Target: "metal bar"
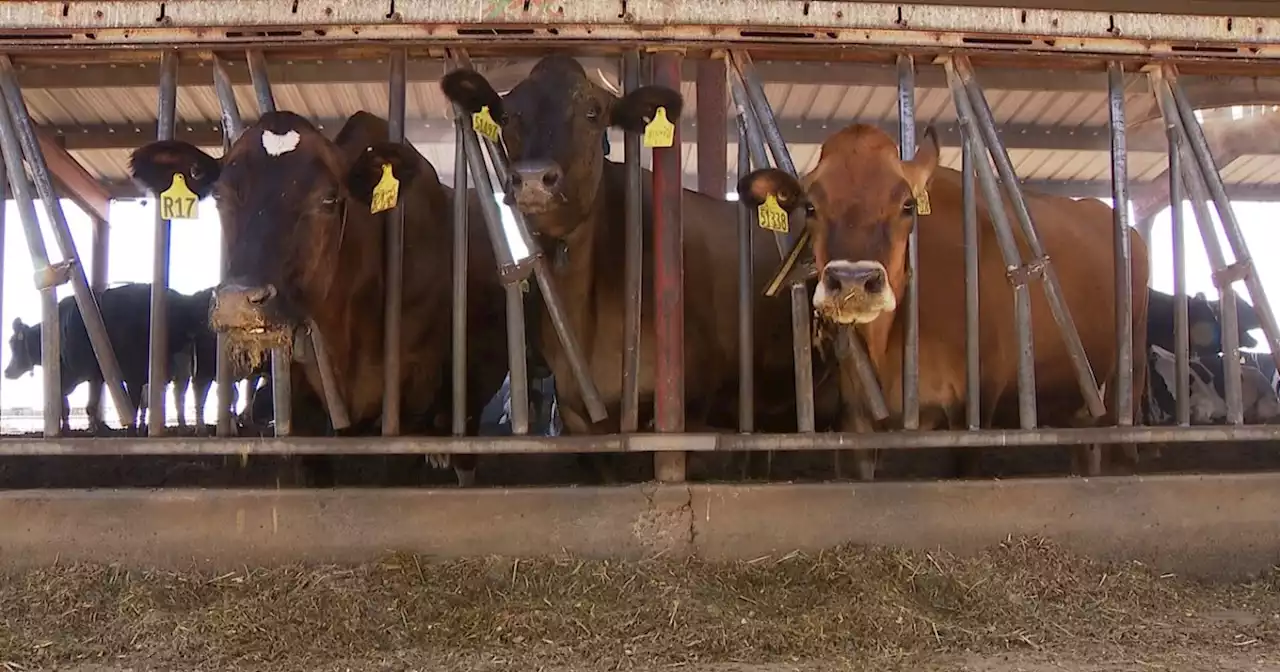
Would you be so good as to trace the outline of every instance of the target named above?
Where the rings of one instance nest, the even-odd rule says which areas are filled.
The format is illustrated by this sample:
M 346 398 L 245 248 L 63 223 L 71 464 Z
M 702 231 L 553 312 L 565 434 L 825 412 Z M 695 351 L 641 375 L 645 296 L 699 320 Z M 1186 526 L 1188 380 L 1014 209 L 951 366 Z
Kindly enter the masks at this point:
M 92 222 L 91 263 L 91 271 L 89 282 L 91 291 L 96 300 L 106 288 L 108 275 L 108 264 L 110 225 L 108 221 L 89 214 Z M 88 392 L 89 396 L 87 406 L 90 413 L 90 428 L 97 428 L 103 422 L 104 412 L 102 405 L 103 392 L 106 386 L 106 382 L 92 385 Z M 3 261 L 3 211 L 7 208 L 0 208 L 0 273 L 2 273 Z M 0 294 L 3 287 L 0 282 Z M 0 179 L 2 185 L 4 179 Z
M 1094 419 L 1105 415 L 1105 407 L 1094 375 L 1068 307 L 1065 302 L 1055 271 L 1041 244 L 1020 187 L 1012 162 L 997 133 L 993 115 L 980 85 L 974 75 L 967 57 L 959 56 L 954 59 L 955 70 L 960 78 L 969 97 L 977 129 L 981 134 L 1009 200 L 1030 252 L 1033 260 L 1040 260 L 1043 289 L 1049 306 L 1063 338 L 1087 409 Z
M 383 436 L 394 436 L 400 434 L 402 354 L 401 334 L 404 263 L 404 205 L 399 200 L 386 219 L 385 228 L 385 265 L 384 326 L 383 407 L 381 428 Z M 398 48 L 392 51 L 390 68 L 388 128 L 389 143 L 404 143 L 405 128 L 407 49 Z
M 267 113 L 276 111 L 274 98 L 267 72 L 266 64 L 263 52 L 257 49 L 251 49 L 246 52 L 252 85 L 255 93 L 255 97 L 258 103 L 260 116 Z
M 13 107 L 4 88 L 0 86 L 0 97 L 6 100 L 0 112 L 0 151 L 3 155 L 9 185 L 18 209 L 36 278 L 50 279 L 52 275 L 47 250 L 35 208 L 33 190 L 22 161 L 22 150 L 16 125 L 10 111 Z M 41 331 L 44 437 L 61 437 L 63 398 L 61 389 L 60 336 L 61 331 L 55 283 L 36 281 L 41 298 Z
M 36 133 L 35 126 L 28 112 L 12 61 L 7 55 L 0 55 L 0 85 L 4 90 L 9 114 L 29 167 L 35 191 L 41 199 L 54 234 L 55 241 L 70 272 L 70 279 L 77 308 L 82 317 L 92 349 L 116 408 L 121 427 L 130 427 L 133 416 L 133 408 L 123 386 L 121 371 L 108 336 L 102 316 L 82 265 Z
M 738 207 L 738 323 L 739 369 L 738 430 L 743 433 L 751 433 L 754 429 L 754 352 L 753 311 L 754 307 L 753 276 L 753 232 L 755 215 L 746 207 Z M 750 153 L 746 143 L 740 140 L 738 144 L 737 174 L 740 179 L 751 172 Z M 740 116 L 737 121 L 739 128 L 739 138 L 744 138 L 746 134 L 744 121 Z
M 292 432 L 292 362 L 290 354 L 285 348 L 274 348 L 271 354 L 271 380 L 275 436 L 280 437 L 289 436 Z M 338 429 L 335 424 L 334 430 Z
M 1130 215 L 1129 204 L 1125 103 L 1125 80 L 1122 66 L 1115 61 L 1108 63 L 1108 88 L 1111 147 L 1111 168 L 1114 234 L 1115 307 L 1117 360 L 1115 413 L 1117 424 L 1123 426 L 1134 424 L 1133 389 L 1133 367 L 1135 354 L 1133 350 L 1133 317 L 1132 256 L 1129 219 Z
M 149 437 L 164 436 L 167 416 L 165 410 L 166 390 L 171 362 L 168 353 L 168 309 L 167 292 L 169 285 L 171 241 L 171 223 L 164 218 L 157 203 L 154 219 L 153 261 L 150 312 L 148 417 L 147 425 Z M 162 52 L 157 123 L 157 140 L 172 140 L 175 132 L 177 89 L 177 51 Z
M 1175 68 L 1166 65 L 1166 83 L 1170 87 L 1178 113 L 1183 121 L 1183 128 L 1189 140 L 1189 146 L 1212 198 L 1237 264 L 1247 269 L 1244 280 L 1268 343 L 1273 360 L 1280 368 L 1280 332 L 1274 312 L 1261 281 L 1253 266 L 1252 259 L 1221 177 L 1214 163 L 1203 129 L 1194 116 L 1194 110 L 1178 83 Z
M 677 126 L 672 147 L 655 147 L 652 154 L 654 213 L 653 217 L 655 369 L 654 410 L 656 431 L 668 433 L 683 432 L 685 424 L 685 368 L 684 289 L 682 149 L 681 130 Z M 671 51 L 660 51 L 652 55 L 652 83 L 680 90 L 682 53 Z M 681 482 L 685 480 L 686 465 L 684 455 L 655 456 L 655 476 L 659 482 Z
M 624 348 L 620 428 L 625 433 L 638 431 L 639 422 L 639 385 L 643 292 L 643 204 L 641 154 L 641 137 L 634 133 L 625 133 L 624 138 L 624 156 L 626 175 L 625 291 L 624 323 Z M 641 86 L 640 53 L 633 50 L 626 53 L 623 60 L 624 87 L 626 92 L 633 91 Z
M 508 352 L 510 383 L 510 422 L 512 435 L 528 435 L 530 423 L 530 408 L 528 386 L 527 341 L 523 294 L 519 284 L 512 283 L 505 286 L 506 317 L 508 325 Z
M 726 181 L 728 173 L 726 145 L 727 135 L 727 112 L 728 108 L 725 63 L 720 59 L 704 59 L 696 62 L 696 135 L 698 188 L 700 192 L 718 199 L 724 199 L 728 189 Z
M 1168 155 L 1169 167 L 1171 228 L 1175 306 L 1174 319 L 1176 418 L 1177 424 L 1184 427 L 1190 426 L 1190 385 L 1188 303 L 1186 284 L 1186 262 L 1185 231 L 1181 157 L 1181 143 L 1177 126 L 1170 124 L 1166 128 L 1169 146 Z
M 908 239 L 906 305 L 898 309 L 906 312 L 904 335 L 903 366 L 903 427 L 908 430 L 917 429 L 919 425 L 919 370 L 918 227 L 919 222 L 918 215 L 912 214 L 913 223 Z M 899 55 L 897 62 L 898 80 L 898 103 L 900 156 L 903 161 L 910 161 L 916 153 L 915 94 L 915 68 L 911 55 Z
M 1104 443 L 1131 443 L 1135 444 L 1280 441 L 1280 425 L 1255 425 L 1245 426 L 1210 425 L 1193 427 L 1151 426 L 1065 428 L 1043 428 L 1032 430 L 897 431 L 868 433 L 762 434 L 649 434 L 540 437 L 370 437 L 359 440 L 361 454 L 514 454 L 724 452 L 728 451 L 893 450 L 1000 447 L 1005 448 L 1076 446 Z M 107 455 L 335 455 L 352 453 L 352 440 L 339 437 L 251 439 L 166 438 L 159 440 L 103 439 L 68 439 L 48 440 L 12 438 L 0 439 L 0 456 Z
M 550 320 L 558 336 L 592 422 L 601 422 L 607 418 L 607 413 L 587 364 L 580 344 L 570 326 L 554 280 L 537 243 L 529 232 L 528 226 L 518 208 L 514 208 L 510 211 L 520 236 L 533 258 L 533 271 Z M 468 163 L 480 197 L 482 210 L 500 270 L 506 270 L 512 267 L 512 254 L 506 242 L 497 206 L 492 197 L 492 186 L 476 134 L 469 131 L 466 135 Z M 508 158 L 502 141 L 495 143 L 485 138 L 483 142 L 499 184 L 509 184 L 507 173 Z M 470 59 L 464 50 L 453 48 L 450 52 L 457 67 L 471 69 Z M 464 119 L 467 128 L 471 129 L 470 116 L 455 104 L 455 116 Z M 513 399 L 517 392 L 516 385 L 527 386 L 527 381 L 511 380 Z M 524 358 L 525 350 L 521 349 L 519 356 Z
M 331 422 L 335 431 L 344 429 L 350 425 L 350 420 L 344 403 L 343 403 L 334 371 L 331 357 L 323 339 L 314 337 L 319 331 L 319 326 L 309 317 L 307 321 L 308 332 L 313 336 L 312 345 L 321 379 L 322 390 L 330 416 Z
M 966 369 L 966 412 L 967 426 L 971 429 L 981 428 L 980 312 L 979 237 L 977 206 L 977 196 L 975 192 L 975 142 L 970 133 L 965 133 L 962 150 L 962 184 L 965 251 Z
M 454 199 L 453 207 L 452 286 L 451 320 L 452 332 L 452 354 L 451 358 L 452 402 L 451 430 L 454 436 L 466 435 L 467 428 L 467 289 L 469 235 L 468 216 L 468 176 L 465 137 L 467 130 L 460 119 L 455 122 Z
M 791 310 L 796 398 L 797 430 L 804 433 L 813 432 L 815 428 L 814 388 L 812 357 L 812 339 L 809 320 L 812 311 L 807 290 L 802 283 L 794 283 L 790 289 L 792 303 Z M 749 57 L 745 52 L 731 51 L 729 55 L 730 64 L 741 84 L 746 103 L 754 113 L 754 119 L 749 118 L 748 123 L 756 122 L 777 166 L 782 170 L 798 177 L 798 172 L 777 125 L 775 116 Z M 789 250 L 796 237 L 795 232 L 787 232 L 785 248 Z M 863 348 L 859 338 L 854 338 L 851 347 Z
M 213 65 L 215 91 L 220 104 L 222 125 L 224 136 L 224 155 L 243 132 L 243 123 L 234 94 L 234 90 L 225 59 L 215 54 Z M 218 408 L 216 419 L 217 426 L 216 433 L 220 438 L 233 435 L 232 387 L 238 383 L 232 377 L 226 336 L 219 332 L 216 336 L 217 347 L 216 374 Z M 225 238 L 220 235 L 220 255 L 219 284 L 225 282 L 229 252 Z
M 1020 268 L 1022 262 L 999 188 L 987 157 L 991 152 L 977 128 L 972 104 L 965 87 L 950 60 L 946 64 L 958 117 L 972 143 L 978 185 L 982 190 L 999 244 L 1006 268 Z M 1014 313 L 1015 327 L 1018 343 L 1018 392 L 1020 425 L 1024 429 L 1034 429 L 1037 423 L 1037 412 L 1035 390 L 1035 377 L 1029 287 L 1025 282 L 1014 282 L 1013 287 L 1015 296 Z

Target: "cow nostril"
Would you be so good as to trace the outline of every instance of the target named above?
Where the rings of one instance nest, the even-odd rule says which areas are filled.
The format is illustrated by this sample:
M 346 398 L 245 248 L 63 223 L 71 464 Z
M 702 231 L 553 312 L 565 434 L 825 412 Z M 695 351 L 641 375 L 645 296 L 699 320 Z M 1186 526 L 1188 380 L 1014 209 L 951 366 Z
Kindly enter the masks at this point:
M 519 172 L 512 172 L 510 176 L 511 186 L 514 188 L 519 188 L 523 181 L 523 179 Z
M 842 283 L 840 278 L 833 273 L 828 273 L 823 275 L 822 281 L 828 291 L 833 292 L 842 292 Z
M 549 188 L 553 188 L 559 184 L 561 177 L 561 171 L 552 169 L 543 174 L 542 179 L 543 184 Z
M 274 286 L 268 285 L 268 286 L 249 292 L 246 296 L 247 301 L 251 304 L 256 305 L 262 305 L 276 296 L 276 290 Z
M 876 272 L 870 276 L 864 284 L 865 292 L 873 294 L 881 292 L 884 288 L 884 278 L 883 274 Z

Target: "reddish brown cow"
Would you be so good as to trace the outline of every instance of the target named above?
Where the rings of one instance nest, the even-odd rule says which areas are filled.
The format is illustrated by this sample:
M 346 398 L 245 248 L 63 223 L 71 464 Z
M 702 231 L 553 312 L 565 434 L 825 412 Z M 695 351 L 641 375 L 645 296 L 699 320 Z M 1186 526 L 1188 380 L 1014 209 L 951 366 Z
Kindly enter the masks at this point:
M 966 394 L 963 206 L 961 175 L 955 170 L 938 168 L 939 150 L 935 134 L 929 129 L 915 158 L 904 162 L 894 141 L 875 126 L 853 125 L 830 137 L 823 145 L 818 167 L 799 181 L 776 169 L 758 170 L 739 181 L 739 193 L 745 202 L 758 205 L 770 194 L 787 206 L 805 204 L 812 235 L 811 260 L 778 273 L 818 275 L 812 306 L 829 326 L 856 328 L 865 339 L 896 424 L 900 428 L 903 320 L 896 311 L 906 286 L 906 246 L 919 196 L 927 194 L 932 214 L 919 216 L 919 314 L 921 426 L 962 427 Z M 1098 381 L 1115 390 L 1116 354 L 1111 208 L 1093 199 L 1080 200 L 1026 193 L 1027 203 Z M 1014 299 L 985 202 L 979 201 L 979 284 L 982 405 L 985 427 L 1016 402 L 1017 347 L 1013 316 Z M 1031 287 L 1037 395 L 1041 425 L 1072 424 L 1084 403 L 1063 341 L 1040 287 Z M 1138 410 L 1146 375 L 1145 356 L 1148 261 L 1145 243 L 1136 231 L 1129 231 L 1132 247 L 1134 408 Z M 857 379 L 851 370 L 844 375 L 845 431 L 868 431 L 873 425 L 858 399 Z M 875 455 L 862 451 L 857 456 L 859 476 L 868 480 L 874 475 Z M 1024 259 L 1032 258 L 1019 230 L 1016 234 Z M 1006 200 L 1009 221 L 1017 222 Z
M 441 84 L 446 95 L 472 113 L 486 106 L 501 125 L 512 163 L 511 205 L 521 210 L 540 239 L 561 246 L 566 259 L 554 270 L 570 324 L 581 343 L 594 381 L 610 414 L 605 422 L 592 423 L 562 347 L 548 318 L 541 319 L 541 349 L 555 376 L 559 404 L 569 434 L 619 432 L 624 335 L 625 167 L 605 159 L 602 137 L 609 126 L 640 134 L 661 105 L 672 123 L 678 123 L 683 101 L 679 92 L 660 86 L 644 86 L 620 99 L 589 79 L 575 59 L 558 55 L 539 60 L 528 77 L 501 98 L 485 78 L 472 70 L 451 71 Z M 716 422 L 725 429 L 736 429 L 737 361 L 736 247 L 730 243 L 737 204 L 687 190 L 683 191 L 685 339 L 687 426 L 690 432 Z M 790 340 L 790 311 L 784 303 L 760 298 L 755 305 L 756 355 L 756 408 L 761 410 L 757 428 L 779 431 L 795 430 L 792 348 L 775 346 Z M 644 284 L 640 367 L 641 413 L 649 413 L 654 391 L 654 304 L 651 284 Z M 780 259 L 772 234 L 757 228 L 754 235 L 755 283 L 760 290 Z M 653 278 L 653 197 L 648 174 L 642 179 L 644 236 L 643 266 L 646 279 Z
M 405 434 L 437 434 L 437 416 L 447 417 L 452 398 L 447 389 L 450 343 L 451 201 L 455 194 L 441 185 L 435 170 L 411 145 L 387 142 L 387 122 L 363 111 L 352 116 L 332 142 L 298 114 L 276 112 L 267 114 L 247 129 L 220 161 L 184 142 L 156 142 L 136 150 L 132 158 L 132 175 L 154 192 L 164 191 L 178 172 L 197 195 L 216 197 L 228 253 L 228 280 L 217 288 L 210 313 L 211 326 L 227 335 L 233 349 L 259 358 L 272 346 L 291 343 L 293 334 L 309 317 L 319 327 L 330 353 L 339 390 L 352 419 L 351 433 L 367 432 L 380 423 L 383 397 L 383 333 L 385 219 L 390 212 L 371 214 L 370 201 L 385 164 L 400 181 L 399 198 L 405 213 L 402 350 L 402 428 Z M 482 407 L 499 388 L 506 373 L 504 294 L 497 280 L 491 246 L 481 225 L 470 226 L 468 402 L 474 433 Z M 293 362 L 295 398 L 322 398 L 321 380 L 313 357 Z M 472 482 L 475 461 L 454 459 L 461 484 Z M 297 434 L 316 431 L 295 417 Z

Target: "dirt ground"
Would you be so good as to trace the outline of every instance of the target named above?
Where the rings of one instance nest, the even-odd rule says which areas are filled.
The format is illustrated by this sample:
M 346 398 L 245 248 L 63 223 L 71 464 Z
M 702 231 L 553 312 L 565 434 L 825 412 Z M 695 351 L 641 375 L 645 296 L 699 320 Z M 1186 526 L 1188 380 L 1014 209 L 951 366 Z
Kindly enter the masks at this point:
M 61 565 L 0 576 L 0 668 L 12 672 L 47 668 L 91 672 L 222 670 L 289 672 L 424 670 L 574 672 L 580 670 L 729 672 L 922 671 L 1022 672 L 1280 671 L 1280 571 L 1235 584 L 1206 584 L 1152 571 L 1138 563 L 1102 563 L 1076 556 L 1040 539 L 1012 539 L 973 557 L 853 546 L 811 556 L 797 553 L 728 564 L 660 557 L 640 562 L 592 561 L 577 558 L 444 560 L 399 554 L 369 565 L 250 568 L 218 575 L 201 572 L 141 572 L 100 565 Z

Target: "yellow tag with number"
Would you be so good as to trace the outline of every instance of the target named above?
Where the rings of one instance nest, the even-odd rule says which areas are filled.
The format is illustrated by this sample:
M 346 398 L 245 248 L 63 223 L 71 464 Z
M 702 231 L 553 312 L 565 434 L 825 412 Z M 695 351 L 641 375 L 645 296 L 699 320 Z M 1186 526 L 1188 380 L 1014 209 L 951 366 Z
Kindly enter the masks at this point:
M 198 219 L 198 197 L 186 186 L 185 177 L 180 173 L 175 173 L 170 187 L 159 195 L 159 205 L 162 218 L 169 221 L 182 219 L 191 220 Z
M 398 201 L 399 181 L 393 174 L 391 164 L 382 164 L 382 176 L 373 190 L 371 202 L 371 213 L 376 214 L 394 208 Z
M 472 115 L 472 123 L 474 130 L 493 142 L 497 142 L 499 138 L 500 128 L 493 118 L 489 110 L 489 106 L 483 106 L 480 110 Z
M 774 195 L 769 194 L 757 210 L 759 226 L 764 229 L 784 234 L 789 231 L 789 220 L 787 212 L 780 206 Z
M 929 215 L 931 212 L 931 207 L 929 197 L 927 190 L 921 190 L 916 197 L 916 211 L 918 215 Z
M 664 148 L 673 146 L 674 142 L 675 127 L 673 123 L 668 120 L 665 107 L 659 106 L 656 111 L 654 118 L 646 125 L 643 137 L 643 147 L 660 147 Z

